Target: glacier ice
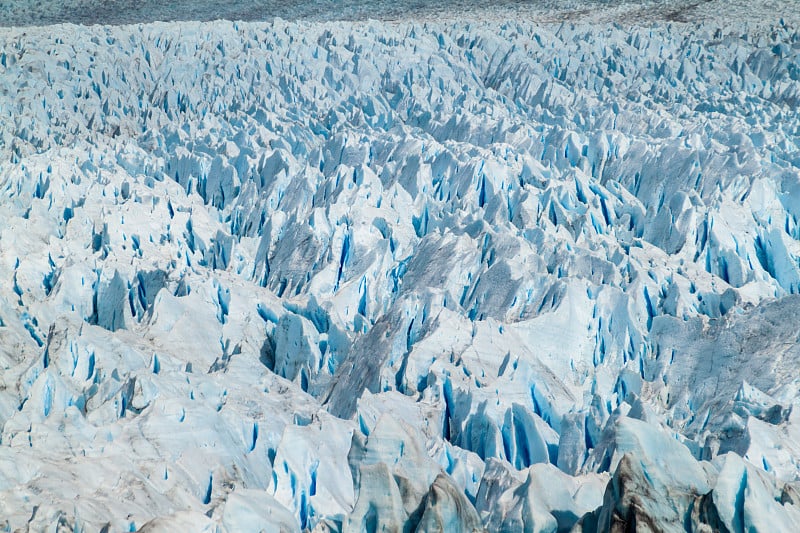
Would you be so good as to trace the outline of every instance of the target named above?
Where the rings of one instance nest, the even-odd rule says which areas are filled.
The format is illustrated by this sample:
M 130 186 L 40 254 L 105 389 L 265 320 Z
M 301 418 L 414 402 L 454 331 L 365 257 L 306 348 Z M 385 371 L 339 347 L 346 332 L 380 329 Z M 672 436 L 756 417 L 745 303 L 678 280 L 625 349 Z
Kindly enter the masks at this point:
M 800 34 L 794 19 L 687 22 L 654 18 L 639 24 L 499 20 L 492 20 L 195 22 L 86 27 L 67 25 L 0 30 L 0 527 L 123 531 L 396 531 L 793 530 L 800 527 L 800 377 L 800 70 Z

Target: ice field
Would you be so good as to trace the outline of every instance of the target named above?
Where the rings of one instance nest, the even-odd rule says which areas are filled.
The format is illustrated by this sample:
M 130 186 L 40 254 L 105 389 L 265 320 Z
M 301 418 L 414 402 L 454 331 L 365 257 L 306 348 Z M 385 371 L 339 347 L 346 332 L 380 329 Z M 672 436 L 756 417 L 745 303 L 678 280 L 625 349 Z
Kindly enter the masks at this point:
M 646 6 L 623 3 L 501 5 L 488 17 L 477 4 L 463 3 L 464 17 L 420 4 L 398 15 L 355 3 L 347 21 L 323 21 L 324 3 L 282 5 L 295 20 L 183 22 L 83 26 L 22 24 L 29 3 L 4 6 L 13 25 L 0 31 L 0 530 L 68 531 L 795 531 L 800 529 L 800 50 L 799 11 L 788 3 L 671 5 Z

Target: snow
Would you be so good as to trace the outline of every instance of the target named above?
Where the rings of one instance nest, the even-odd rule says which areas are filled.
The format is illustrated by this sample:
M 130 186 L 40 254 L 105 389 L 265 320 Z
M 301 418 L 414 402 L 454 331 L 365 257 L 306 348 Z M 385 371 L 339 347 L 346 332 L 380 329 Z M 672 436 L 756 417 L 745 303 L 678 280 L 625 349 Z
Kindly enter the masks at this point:
M 57 26 L 0 28 L 0 527 L 37 529 L 187 531 L 559 530 L 646 526 L 652 529 L 798 529 L 800 262 L 800 38 L 794 18 L 766 17 L 772 4 L 762 1 L 748 14 L 734 1 L 729 10 L 656 2 L 645 18 L 628 23 L 648 7 L 622 2 L 524 9 L 504 4 L 482 19 L 480 6 L 467 5 L 468 22 L 430 10 L 368 21 L 371 11 L 350 12 L 350 22 L 323 22 L 325 9 L 292 21 L 150 23 L 124 26 Z

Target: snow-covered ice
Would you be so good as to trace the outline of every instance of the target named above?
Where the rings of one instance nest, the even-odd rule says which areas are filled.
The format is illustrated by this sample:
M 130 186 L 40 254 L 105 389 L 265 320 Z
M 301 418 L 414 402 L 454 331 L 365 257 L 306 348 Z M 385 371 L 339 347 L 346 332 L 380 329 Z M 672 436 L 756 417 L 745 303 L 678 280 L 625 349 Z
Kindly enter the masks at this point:
M 750 16 L 735 24 L 721 12 L 700 24 L 651 17 L 641 24 L 482 20 L 194 22 L 85 27 L 70 25 L 0 29 L 0 525 L 9 530 L 140 531 L 626 531 L 790 531 L 800 529 L 800 160 L 800 28 L 792 16 Z

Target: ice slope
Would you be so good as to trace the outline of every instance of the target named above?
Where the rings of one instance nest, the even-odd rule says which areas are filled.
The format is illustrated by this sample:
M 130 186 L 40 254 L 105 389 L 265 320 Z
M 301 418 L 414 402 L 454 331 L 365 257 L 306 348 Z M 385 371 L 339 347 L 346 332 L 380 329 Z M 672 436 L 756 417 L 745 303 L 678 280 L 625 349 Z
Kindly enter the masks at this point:
M 200 23 L 3 29 L 0 38 L 0 522 L 8 529 L 187 531 L 566 530 L 792 530 L 798 528 L 798 373 L 800 317 L 800 33 L 789 22 L 772 25 L 657 24 L 642 26 L 478 22 L 462 23 Z

